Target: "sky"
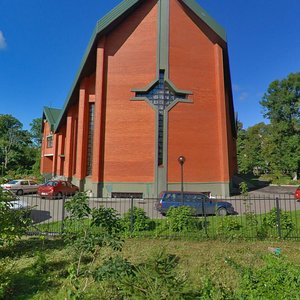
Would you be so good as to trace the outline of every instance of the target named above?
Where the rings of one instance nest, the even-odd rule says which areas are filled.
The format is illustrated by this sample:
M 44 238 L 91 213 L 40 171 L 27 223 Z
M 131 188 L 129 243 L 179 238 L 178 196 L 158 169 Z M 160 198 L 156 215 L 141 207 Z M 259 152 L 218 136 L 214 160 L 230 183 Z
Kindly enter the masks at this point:
M 11 114 L 23 123 L 25 129 L 29 129 L 32 120 L 42 116 L 43 107 L 48 106 L 56 108 L 62 108 L 73 82 L 82 58 L 97 21 L 122 1 L 118 0 L 0 0 L 0 114 Z M 247 128 L 261 122 L 268 122 L 263 117 L 262 107 L 259 102 L 272 81 L 285 78 L 289 73 L 300 71 L 300 0 L 196 0 L 226 31 L 228 44 L 235 111 L 237 112 L 239 121 Z

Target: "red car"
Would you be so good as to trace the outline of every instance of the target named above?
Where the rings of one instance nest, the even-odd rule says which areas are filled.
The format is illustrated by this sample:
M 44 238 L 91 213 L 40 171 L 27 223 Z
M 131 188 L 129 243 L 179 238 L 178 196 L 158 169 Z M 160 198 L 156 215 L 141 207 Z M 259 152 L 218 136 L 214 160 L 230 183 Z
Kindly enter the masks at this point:
M 296 200 L 299 201 L 300 201 L 300 185 L 296 190 L 294 194 Z
M 39 194 L 41 198 L 54 198 L 58 199 L 63 197 L 63 195 L 69 196 L 74 194 L 79 191 L 79 188 L 71 183 L 67 181 L 59 180 L 51 180 L 46 183 L 38 188 L 38 194 Z

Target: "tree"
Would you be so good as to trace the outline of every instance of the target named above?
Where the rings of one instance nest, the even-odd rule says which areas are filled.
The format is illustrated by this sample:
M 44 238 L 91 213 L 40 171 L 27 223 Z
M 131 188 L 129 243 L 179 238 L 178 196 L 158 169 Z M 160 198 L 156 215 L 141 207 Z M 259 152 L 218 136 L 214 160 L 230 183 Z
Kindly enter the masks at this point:
M 22 129 L 22 123 L 11 115 L 0 115 L 0 146 L 2 157 L 4 164 L 4 168 L 7 169 L 9 162 L 13 160 L 16 153 L 16 149 L 20 148 L 20 143 L 23 143 L 23 140 L 25 132 Z
M 269 126 L 264 123 L 260 123 L 248 128 L 247 130 L 243 129 L 243 125 L 240 121 L 238 124 L 238 140 L 237 144 L 238 154 L 238 161 L 239 169 L 241 173 L 249 173 L 255 170 L 260 171 L 265 171 L 268 167 L 268 161 L 264 155 L 266 146 L 266 140 L 268 136 L 269 132 Z
M 270 161 L 270 167 L 273 172 L 279 172 L 282 174 L 289 174 L 296 178 L 295 174 L 299 173 L 300 165 L 300 109 L 300 73 L 293 73 L 283 80 L 276 80 L 270 84 L 267 91 L 260 102 L 263 107 L 264 112 L 264 116 L 270 120 L 270 134 L 267 140 L 266 150 L 265 154 Z
M 33 142 L 34 146 L 35 146 L 38 148 L 40 148 L 42 141 L 42 118 L 34 118 L 30 124 L 31 127 L 30 132 L 31 138 Z
M 27 174 L 32 172 L 32 167 L 36 162 L 39 158 L 40 148 L 39 150 L 38 141 L 34 145 L 32 141 L 34 135 L 27 130 L 23 130 L 23 126 L 21 122 L 17 119 L 11 115 L 6 114 L 4 115 L 0 115 L 0 161 L 6 171 L 11 171 L 16 172 L 19 174 Z M 38 122 L 34 118 L 32 127 L 37 127 Z

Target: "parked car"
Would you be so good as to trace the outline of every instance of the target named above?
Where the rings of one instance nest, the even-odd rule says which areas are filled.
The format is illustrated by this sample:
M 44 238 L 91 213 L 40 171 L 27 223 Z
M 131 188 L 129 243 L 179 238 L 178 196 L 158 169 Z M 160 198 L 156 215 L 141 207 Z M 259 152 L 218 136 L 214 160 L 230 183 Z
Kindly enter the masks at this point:
M 41 198 L 54 198 L 58 199 L 63 197 L 64 195 L 68 196 L 73 195 L 80 190 L 79 189 L 79 188 L 71 183 L 67 181 L 61 180 L 51 180 L 46 183 L 45 184 L 40 186 L 38 190 L 38 194 L 39 194 Z
M 17 194 L 15 195 L 22 195 L 28 193 L 36 193 L 40 185 L 41 184 L 39 184 L 32 180 L 22 179 L 18 179 L 20 180 L 12 180 L 5 184 L 3 184 L 0 186 L 4 189 L 9 190 L 15 193 Z
M 0 197 L 1 199 L 0 200 L 4 200 L 8 203 L 11 210 L 23 210 L 25 211 L 30 209 L 31 208 L 26 201 L 22 200 L 14 193 L 12 191 L 1 188 L 0 189 Z
M 175 207 L 186 206 L 193 207 L 195 215 L 214 215 L 225 216 L 230 214 L 234 214 L 234 208 L 231 203 L 211 198 L 201 193 L 195 192 L 184 192 L 183 194 L 179 191 L 165 191 L 160 194 L 160 200 L 156 204 L 156 208 L 162 215 L 166 215 L 167 212 L 170 207 Z
M 300 186 L 298 187 L 297 188 L 294 194 L 295 198 L 299 203 L 300 201 Z

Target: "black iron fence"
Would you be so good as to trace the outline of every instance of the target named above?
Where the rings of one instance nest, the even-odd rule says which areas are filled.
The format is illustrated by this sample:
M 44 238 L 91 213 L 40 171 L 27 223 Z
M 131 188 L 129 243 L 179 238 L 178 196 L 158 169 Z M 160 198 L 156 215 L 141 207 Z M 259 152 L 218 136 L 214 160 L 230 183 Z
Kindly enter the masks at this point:
M 121 219 L 126 219 L 126 225 L 124 230 L 124 234 L 134 236 L 171 237 L 171 238 L 184 237 L 196 239 L 219 238 L 230 238 L 263 239 L 271 238 L 300 239 L 300 203 L 296 201 L 292 195 L 260 196 L 249 196 L 245 197 L 241 196 L 220 199 L 216 198 L 208 200 L 213 202 L 219 200 L 230 202 L 234 208 L 234 214 L 226 216 L 204 215 L 194 217 L 181 214 L 163 216 L 156 208 L 158 199 L 108 198 L 89 198 L 89 207 L 94 208 L 104 207 L 107 208 L 112 208 L 117 211 Z M 67 221 L 68 214 L 65 208 L 66 201 L 69 201 L 70 197 L 64 197 L 61 199 L 42 199 L 37 195 L 24 195 L 20 199 L 31 208 L 30 218 L 32 219 L 32 226 L 27 234 L 58 235 L 62 234 Z

